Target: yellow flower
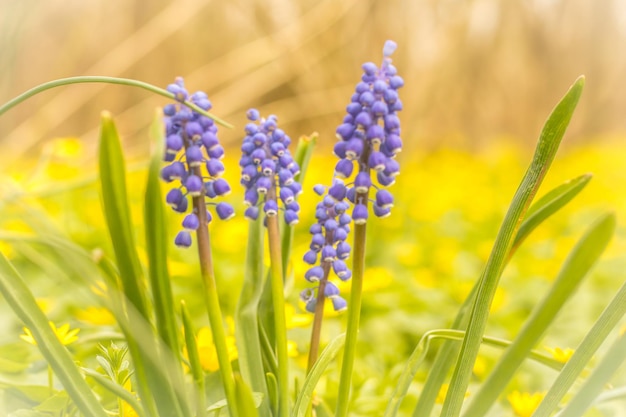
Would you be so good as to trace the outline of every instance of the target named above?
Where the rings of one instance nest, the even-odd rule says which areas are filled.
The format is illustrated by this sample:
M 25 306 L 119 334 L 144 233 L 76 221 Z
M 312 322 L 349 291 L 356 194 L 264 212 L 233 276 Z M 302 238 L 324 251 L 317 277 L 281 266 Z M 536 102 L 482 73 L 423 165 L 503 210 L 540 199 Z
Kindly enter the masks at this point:
M 521 417 L 530 417 L 534 412 L 543 398 L 545 394 L 541 393 L 535 393 L 531 394 L 526 392 L 522 393 L 518 391 L 512 391 L 507 397 L 508 400 L 516 416 Z
M 84 322 L 93 324 L 98 325 L 111 325 L 115 323 L 115 320 L 113 316 L 110 311 L 105 308 L 92 306 L 82 310 L 77 311 L 75 314 L 76 318 Z
M 212 333 L 208 327 L 202 327 L 199 331 L 197 337 L 197 345 L 201 364 L 204 369 L 210 372 L 214 372 L 220 369 L 216 350 L 212 337 Z M 231 336 L 227 336 L 226 339 L 228 354 L 230 361 L 237 359 L 238 354 L 235 342 L 235 338 Z
M 575 350 L 570 348 L 562 349 L 558 347 L 553 348 L 545 346 L 547 347 L 544 347 L 553 357 L 557 361 L 562 363 L 566 363 L 571 357 L 575 351 L 573 351 Z
M 80 330 L 79 328 L 74 329 L 70 330 L 69 324 L 65 324 L 58 328 L 56 326 L 53 322 L 50 321 L 49 324 L 55 334 L 61 343 L 66 346 L 74 342 L 78 339 L 77 334 Z M 26 327 L 23 328 L 25 334 L 19 336 L 21 339 L 31 344 L 38 345 L 32 334 L 30 330 Z
M 295 307 L 291 304 L 287 303 L 285 307 L 286 325 L 287 329 L 291 329 L 299 327 L 307 327 L 311 323 L 313 319 L 313 315 L 309 314 L 301 314 L 297 313 Z

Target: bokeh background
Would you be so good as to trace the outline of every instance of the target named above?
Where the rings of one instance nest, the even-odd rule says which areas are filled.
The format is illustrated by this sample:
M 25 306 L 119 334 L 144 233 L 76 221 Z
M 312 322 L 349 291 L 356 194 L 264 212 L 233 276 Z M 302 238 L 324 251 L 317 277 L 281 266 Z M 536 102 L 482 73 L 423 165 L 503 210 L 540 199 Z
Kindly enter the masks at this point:
M 405 359 L 425 330 L 446 326 L 484 267 L 499 226 L 530 157 L 543 122 L 577 75 L 586 74 L 586 87 L 553 168 L 539 194 L 571 178 L 591 171 L 595 176 L 581 196 L 532 235 L 507 267 L 493 306 L 489 334 L 512 339 L 586 227 L 607 209 L 617 212 L 618 233 L 598 266 L 541 343 L 553 347 L 575 347 L 622 282 L 626 263 L 626 116 L 626 2 L 622 0 L 304 0 L 226 1 L 176 0 L 0 0 L 0 98 L 3 102 L 40 83 L 57 78 L 79 75 L 103 75 L 134 78 L 164 87 L 178 75 L 184 76 L 189 90 L 206 90 L 214 106 L 213 112 L 236 126 L 220 130 L 221 139 L 227 144 L 226 175 L 235 190 L 229 198 L 241 214 L 242 191 L 238 189 L 238 149 L 246 109 L 255 106 L 264 114 L 277 113 L 282 128 L 293 138 L 316 131 L 320 140 L 304 187 L 302 221 L 296 226 L 289 299 L 300 322 L 289 333 L 301 353 L 307 349 L 309 327 L 296 296 L 305 286 L 302 256 L 307 249 L 316 196 L 310 190 L 315 183 L 329 181 L 335 161 L 329 150 L 364 61 L 380 62 L 383 41 L 393 38 L 399 45 L 393 59 L 406 83 L 400 93 L 405 106 L 400 115 L 405 146 L 401 155 L 402 173 L 392 190 L 397 201 L 391 218 L 373 221 L 369 229 L 366 280 L 356 391 L 370 399 L 353 415 L 371 415 L 371 403 L 384 403 Z M 47 251 L 15 239 L 16 234 L 56 233 L 87 248 L 111 251 L 100 207 L 96 166 L 99 114 L 105 108 L 114 114 L 129 158 L 132 206 L 141 255 L 144 224 L 141 219 L 146 160 L 151 152 L 147 132 L 156 108 L 167 103 L 163 98 L 129 87 L 82 84 L 49 91 L 23 103 L 0 118 L 0 233 L 15 238 L 0 248 L 28 272 L 30 283 L 53 321 L 70 321 L 86 334 L 111 323 L 97 321 L 91 305 L 59 282 L 62 271 L 40 256 Z M 231 315 L 237 302 L 247 225 L 242 216 L 211 226 L 225 313 Z M 185 298 L 202 322 L 195 253 L 171 247 L 171 265 L 177 298 Z M 544 392 L 554 375 L 530 364 L 508 389 Z M 21 325 L 0 302 L 0 332 L 16 340 Z M 499 354 L 486 348 L 474 370 L 476 382 L 482 379 Z M 325 326 L 325 341 L 339 333 L 345 324 L 343 318 L 331 317 Z M 423 367 L 405 408 L 413 404 L 428 366 Z M 182 219 L 171 213 L 169 229 L 173 237 Z M 332 391 L 338 373 L 333 369 L 327 383 Z

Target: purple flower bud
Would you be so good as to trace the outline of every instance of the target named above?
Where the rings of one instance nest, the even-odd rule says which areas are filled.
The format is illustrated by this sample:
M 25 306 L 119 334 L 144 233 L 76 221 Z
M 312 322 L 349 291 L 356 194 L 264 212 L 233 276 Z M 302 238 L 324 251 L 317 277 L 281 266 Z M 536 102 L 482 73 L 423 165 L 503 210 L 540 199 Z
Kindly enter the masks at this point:
M 346 158 L 346 155 L 347 141 L 340 141 L 335 144 L 333 149 L 333 153 L 339 158 Z
M 320 184 L 316 184 L 313 188 L 314 192 L 320 196 L 324 194 L 327 188 Z
M 250 155 L 256 148 L 256 146 L 249 140 L 244 140 L 244 142 L 242 144 L 240 150 L 241 148 L 242 153 L 246 155 Z
M 368 215 L 368 211 L 366 206 L 362 204 L 356 204 L 353 210 L 352 215 L 353 220 L 355 224 L 365 224 L 367 221 Z
M 331 298 L 334 310 L 337 312 L 345 311 L 347 308 L 347 301 L 341 297 L 339 296 L 334 296 L 336 297 Z
M 305 288 L 307 289 L 302 290 L 299 295 L 300 300 L 304 302 L 307 302 L 313 298 L 315 294 L 313 289 L 309 288 Z
M 258 131 L 258 127 L 256 124 L 252 123 L 248 123 L 244 128 L 244 132 L 245 131 L 247 135 L 251 136 L 257 133 Z
M 306 264 L 314 265 L 317 261 L 317 252 L 312 250 L 310 250 L 306 252 L 303 258 L 304 262 L 308 263 Z
M 276 201 L 270 199 L 265 202 L 264 207 L 264 211 L 266 215 L 271 217 L 276 215 L 278 211 L 278 207 Z
M 386 176 L 390 177 L 394 177 L 398 175 L 399 173 L 400 168 L 399 164 L 396 160 L 392 159 L 387 159 L 385 163 L 385 168 L 383 172 Z
M 390 215 L 391 209 L 388 207 L 380 207 L 379 205 L 375 204 L 373 206 L 374 215 L 380 218 L 384 218 Z
M 341 225 L 342 226 L 350 223 L 352 219 L 351 220 L 351 216 L 346 213 L 342 213 L 339 217 L 339 225 Z
M 175 207 L 179 206 L 182 200 L 184 200 L 184 196 L 181 190 L 177 188 L 173 189 L 172 189 L 167 193 L 166 198 L 166 200 L 167 204 L 173 207 Z
M 189 167 L 195 167 L 200 166 L 203 160 L 204 160 L 204 156 L 202 152 L 198 146 L 192 145 L 187 148 L 186 153 L 186 161 Z
M 317 208 L 315 212 L 315 218 L 320 221 L 323 221 L 327 219 L 328 218 L 328 214 L 326 209 L 323 207 L 319 207 L 321 208 Z
M 250 164 L 251 165 L 246 165 L 242 170 L 242 177 L 245 181 L 249 181 L 254 179 L 256 176 L 258 172 L 257 167 L 256 165 Z
M 260 116 L 259 111 L 256 109 L 252 108 L 247 111 L 246 115 L 249 120 L 254 121 L 258 120 Z
M 355 123 L 359 126 L 362 126 L 366 128 L 372 124 L 372 118 L 368 111 L 363 111 L 357 115 L 355 119 Z
M 286 169 L 290 169 L 295 163 L 295 162 L 291 156 L 287 154 L 282 154 L 284 155 L 280 156 L 278 160 L 281 167 Z
M 224 179 L 220 178 L 217 178 L 213 183 L 213 187 L 216 194 L 216 195 L 221 196 L 227 195 L 230 193 L 231 189 L 228 183 Z
M 344 260 L 348 258 L 350 254 L 351 249 L 350 245 L 346 242 L 342 241 L 337 244 L 336 249 L 338 259 Z
M 347 200 L 354 204 L 356 200 L 356 191 L 355 187 L 352 187 L 347 190 L 346 198 L 349 199 Z
M 394 76 L 389 79 L 389 84 L 392 89 L 396 90 L 400 88 L 404 85 L 404 80 L 399 76 Z
M 334 247 L 330 245 L 326 245 L 322 247 L 321 258 L 324 261 L 329 262 L 333 261 L 336 257 L 336 251 Z
M 371 185 L 371 181 L 369 173 L 365 172 L 358 172 L 360 173 L 356 176 L 354 184 L 354 188 L 357 193 L 366 193 Z
M 202 127 L 199 123 L 195 122 L 188 122 L 185 126 L 185 131 L 188 136 L 193 140 L 198 139 L 203 132 L 203 128 Z
M 261 163 L 261 170 L 264 176 L 273 176 L 275 172 L 276 167 L 276 163 L 271 159 L 264 159 Z
M 354 160 L 359 158 L 363 150 L 363 143 L 360 139 L 354 138 L 347 142 L 346 147 L 345 156 L 347 159 Z
M 199 220 L 196 214 L 192 213 L 191 213 L 186 216 L 185 217 L 182 223 L 183 228 L 187 230 L 194 231 L 198 229 L 199 227 Z
M 247 218 L 251 220 L 257 220 L 259 213 L 259 208 L 256 206 L 250 206 L 245 210 L 244 215 Z
M 201 137 L 201 141 L 205 148 L 209 151 L 217 146 L 219 146 L 219 141 L 217 137 L 213 132 L 208 131 L 203 133 Z
M 201 195 L 203 190 L 203 185 L 202 179 L 198 176 L 193 174 L 189 176 L 185 182 L 185 186 L 189 195 L 195 197 Z
M 347 239 L 348 233 L 344 228 L 338 228 L 334 231 L 334 235 L 333 238 L 334 242 L 341 241 L 345 241 L 343 240 Z
M 292 172 L 286 169 L 281 169 L 278 175 L 279 179 L 279 183 L 281 186 L 287 186 L 291 184 L 294 181 Z
M 396 178 L 387 176 L 383 173 L 378 171 L 377 175 L 377 179 L 379 183 L 383 186 L 390 186 L 394 184 L 395 183 L 395 179 Z
M 352 174 L 353 170 L 353 162 L 350 160 L 346 159 L 342 159 L 336 164 L 335 169 L 335 175 L 340 178 L 347 178 Z
M 322 232 L 322 226 L 318 223 L 316 223 L 312 225 L 309 230 L 309 233 L 314 234 L 321 234 Z
M 310 298 L 306 303 L 305 307 L 306 311 L 313 314 L 315 311 L 317 302 L 316 298 Z
M 318 251 L 325 243 L 325 237 L 321 234 L 321 230 L 320 233 L 316 233 L 313 235 L 310 247 L 311 250 Z
M 266 158 L 266 154 L 264 150 L 261 148 L 256 148 L 250 155 L 254 164 L 258 165 Z
M 386 130 L 390 130 L 399 128 L 400 126 L 399 118 L 394 114 L 388 114 L 388 115 L 384 117 L 384 125 Z
M 386 82 L 382 80 L 376 80 L 373 84 L 373 91 L 377 94 L 384 94 L 384 91 L 386 91 L 388 86 Z
M 377 117 L 381 117 L 389 113 L 389 109 L 387 105 L 384 101 L 376 101 L 371 107 L 371 112 Z
M 235 215 L 233 207 L 230 204 L 222 202 L 217 204 L 216 208 L 216 212 L 221 220 L 227 220 L 231 218 Z
M 339 278 L 343 281 L 345 281 L 344 282 L 349 280 L 352 276 L 352 272 L 348 269 L 344 275 L 344 276 Z
M 294 195 L 290 188 L 282 187 L 280 190 L 279 195 L 281 200 L 284 204 L 288 204 L 294 201 Z
M 320 266 L 315 266 L 311 268 L 305 273 L 305 279 L 310 282 L 319 282 L 324 276 L 324 272 L 322 267 Z
M 375 64 L 371 62 L 367 62 L 362 65 L 362 68 L 365 73 L 369 75 L 374 75 L 376 72 L 378 68 L 377 68 L 376 64 Z M 359 83 L 359 85 L 363 85 L 367 86 L 367 84 L 363 83 Z M 358 85 L 357 87 L 357 92 L 358 90 Z
M 393 134 L 391 134 L 386 137 L 385 142 L 385 146 L 388 150 L 394 154 L 400 152 L 402 149 L 402 142 L 401 138 L 397 135 Z
M 340 279 L 346 276 L 348 269 L 346 263 L 342 260 L 337 259 L 333 261 L 333 265 L 332 266 L 335 273 Z
M 335 200 L 329 195 L 325 195 L 321 203 L 323 207 L 324 207 L 327 209 L 333 207 L 335 204 Z M 322 206 L 317 205 L 320 207 Z
M 210 158 L 219 159 L 223 158 L 224 154 L 224 148 L 220 145 L 218 145 L 208 150 L 208 154 Z
M 333 298 L 339 296 L 340 292 L 339 293 L 339 288 L 333 283 L 329 281 L 325 284 L 324 293 L 325 297 L 329 298 Z
M 298 213 L 292 210 L 285 210 L 284 216 L 284 220 L 287 225 L 292 226 L 298 223 L 299 222 L 299 218 Z
M 217 195 L 217 194 L 214 187 L 214 181 L 208 181 L 204 183 L 205 194 L 208 198 L 212 199 L 218 196 Z
M 328 231 L 333 231 L 337 229 L 338 225 L 337 221 L 332 218 L 328 218 L 324 223 L 324 228 Z
M 297 214 L 300 210 L 300 205 L 296 202 L 295 201 L 286 205 L 285 207 L 287 210 L 291 210 L 296 212 Z
M 344 140 L 349 140 L 351 137 L 355 129 L 355 126 L 351 123 L 343 123 L 336 129 L 336 133 L 338 137 Z
M 178 134 L 173 134 L 166 137 L 166 149 L 168 153 L 176 154 L 177 153 L 182 149 L 184 145 L 183 140 Z
M 353 103 L 355 102 L 351 103 L 346 107 L 346 110 L 347 112 L 355 117 L 361 112 L 362 108 L 362 106 L 358 103 Z
M 394 52 L 396 50 L 397 46 L 396 42 L 395 42 L 391 40 L 387 40 L 384 45 L 383 50 L 383 57 L 387 57 L 391 56 Z
M 273 156 L 282 157 L 285 153 L 285 147 L 283 143 L 279 142 L 273 142 L 270 146 L 270 150 Z
M 337 203 L 334 208 L 336 214 L 340 215 L 344 213 L 350 206 L 348 202 L 343 201 Z M 349 189 L 348 192 L 350 191 Z
M 179 247 L 186 248 L 190 247 L 192 242 L 191 236 L 189 232 L 184 230 L 179 232 L 175 238 L 175 245 Z
M 296 181 L 293 182 L 287 186 L 290 189 L 294 195 L 295 196 L 297 196 L 302 193 L 302 187 L 300 183 Z
M 258 179 L 256 183 L 256 189 L 259 194 L 266 194 L 271 187 L 272 185 L 272 180 L 268 177 L 263 176 Z
M 167 116 L 171 117 L 175 115 L 176 111 L 176 106 L 173 104 L 166 104 L 168 105 L 164 106 L 163 111 L 164 115 Z
M 252 140 L 255 146 L 258 147 L 262 147 L 267 141 L 267 137 L 264 133 L 260 132 L 257 132 L 257 133 L 253 135 Z
M 371 152 L 369 157 L 368 164 L 370 168 L 375 170 L 376 171 L 380 171 L 384 170 L 385 166 L 385 163 L 387 159 L 382 152 L 376 151 L 372 151 L 374 152 Z

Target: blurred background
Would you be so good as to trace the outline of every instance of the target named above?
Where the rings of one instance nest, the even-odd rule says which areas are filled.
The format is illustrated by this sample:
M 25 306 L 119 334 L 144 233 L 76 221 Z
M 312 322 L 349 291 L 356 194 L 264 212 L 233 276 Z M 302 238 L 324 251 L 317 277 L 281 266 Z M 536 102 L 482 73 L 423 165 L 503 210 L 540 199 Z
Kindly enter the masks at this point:
M 527 147 L 533 146 L 542 123 L 555 102 L 580 73 L 587 76 L 587 87 L 565 144 L 614 138 L 626 132 L 626 83 L 626 2 L 619 0 L 387 0 L 269 0 L 265 1 L 153 0 L 148 2 L 135 0 L 0 0 L 0 98 L 3 102 L 40 83 L 57 78 L 81 75 L 103 75 L 133 78 L 164 87 L 178 75 L 184 76 L 189 90 L 205 90 L 213 101 L 215 113 L 242 128 L 245 109 L 256 105 L 264 113 L 277 113 L 285 130 L 294 137 L 317 130 L 324 145 L 330 146 L 360 71 L 360 64 L 366 61 L 380 62 L 383 41 L 393 39 L 400 45 L 393 60 L 406 82 L 402 96 L 406 108 L 401 115 L 407 148 L 434 149 L 451 146 L 477 151 L 505 137 Z M 145 129 L 153 115 L 152 109 L 165 101 L 145 91 L 116 86 L 81 85 L 52 90 L 19 106 L 0 118 L 0 162 L 10 163 L 52 137 L 78 136 L 88 144 L 94 144 L 99 112 L 106 108 L 116 115 L 131 152 L 141 158 L 146 151 Z M 233 143 L 239 141 L 239 129 L 223 132 L 223 140 Z

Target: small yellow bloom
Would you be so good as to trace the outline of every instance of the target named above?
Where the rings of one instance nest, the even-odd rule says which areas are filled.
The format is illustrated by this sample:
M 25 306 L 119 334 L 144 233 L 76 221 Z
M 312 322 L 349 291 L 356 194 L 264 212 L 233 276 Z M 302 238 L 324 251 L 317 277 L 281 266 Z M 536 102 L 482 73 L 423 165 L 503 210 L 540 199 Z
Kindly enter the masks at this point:
M 287 346 L 288 352 L 288 357 L 295 358 L 299 356 L 299 354 L 298 347 L 296 342 L 291 340 L 288 340 L 288 348 Z
M 554 359 L 558 361 L 558 362 L 565 363 L 569 360 L 575 351 L 573 351 L 575 350 L 570 348 L 562 349 L 559 347 L 552 348 L 546 346 L 545 349 L 552 355 Z
M 439 404 L 443 404 L 447 395 L 448 390 L 449 388 L 449 384 L 443 384 L 441 387 L 436 399 L 436 403 Z M 465 396 L 465 398 L 469 397 L 470 393 L 466 391 Z
M 210 372 L 214 372 L 220 369 L 216 349 L 213 340 L 211 330 L 207 327 L 202 327 L 199 331 L 197 337 L 197 345 L 201 364 L 204 369 Z M 226 339 L 228 354 L 230 361 L 237 359 L 238 354 L 235 342 L 235 338 L 231 336 L 227 336 Z
M 100 307 L 94 307 L 92 306 L 85 309 L 77 311 L 75 315 L 77 319 L 87 323 L 98 325 L 111 325 L 115 323 L 115 319 L 108 309 Z
M 545 394 L 543 393 L 535 393 L 531 394 L 526 392 L 522 393 L 518 391 L 512 391 L 507 397 L 508 400 L 516 416 L 521 417 L 530 417 L 534 412 L 542 400 Z
M 306 327 L 312 323 L 313 317 L 311 314 L 301 314 L 297 313 L 295 307 L 290 304 L 286 304 L 285 307 L 286 325 L 287 329 L 291 329 L 301 327 Z
M 79 328 L 74 329 L 70 330 L 69 324 L 65 324 L 58 328 L 56 326 L 53 322 L 49 322 L 51 328 L 61 343 L 66 346 L 74 342 L 78 339 L 77 335 L 80 330 Z M 19 336 L 21 339 L 33 345 L 38 345 L 32 334 L 30 330 L 26 327 L 23 328 L 25 334 Z

